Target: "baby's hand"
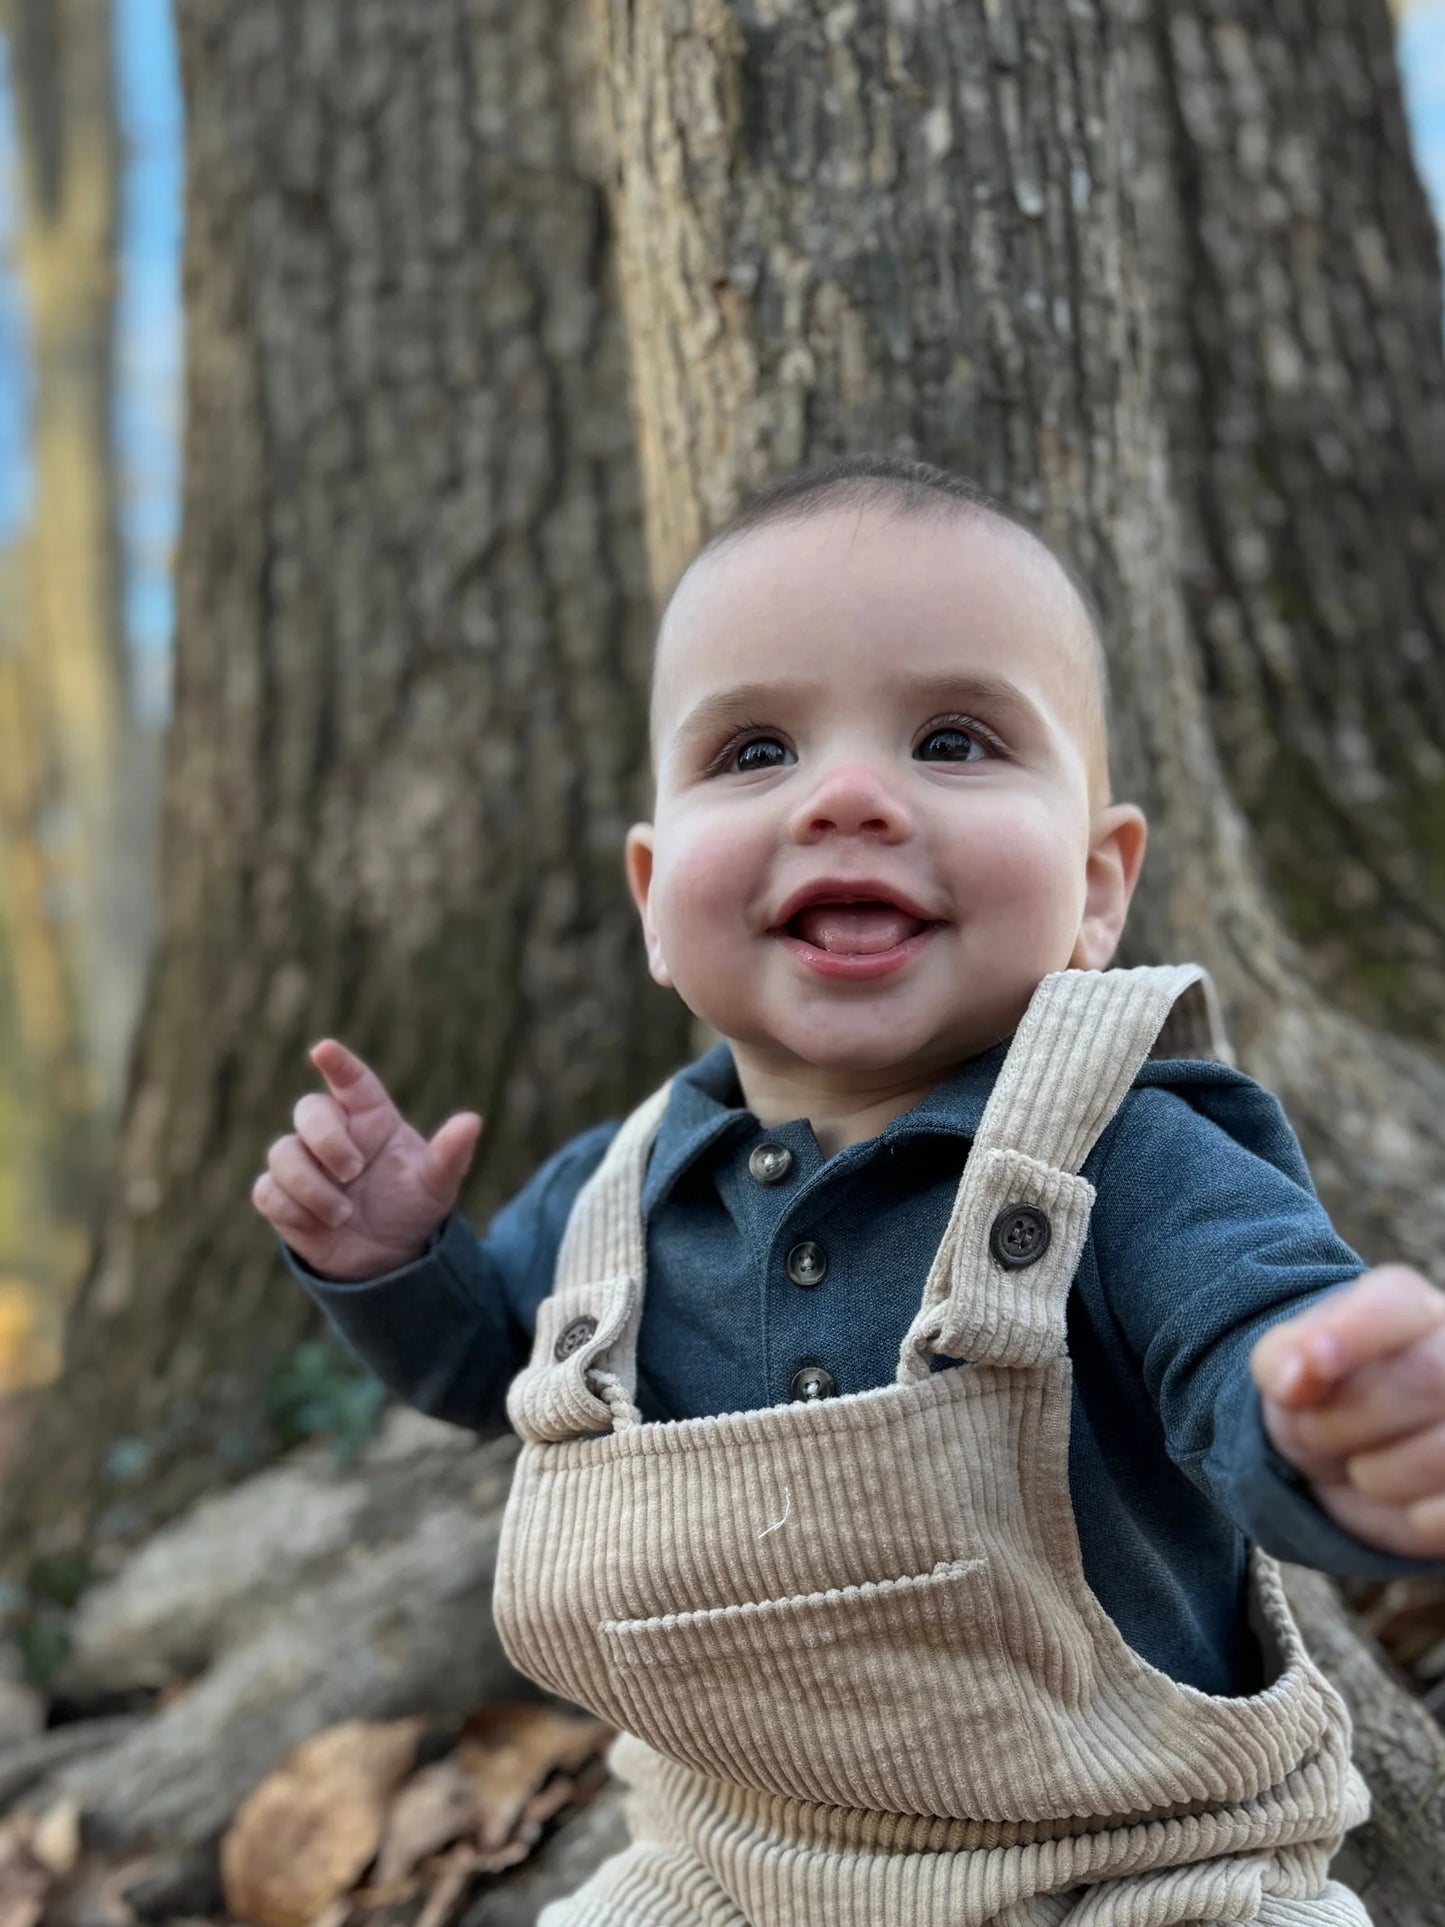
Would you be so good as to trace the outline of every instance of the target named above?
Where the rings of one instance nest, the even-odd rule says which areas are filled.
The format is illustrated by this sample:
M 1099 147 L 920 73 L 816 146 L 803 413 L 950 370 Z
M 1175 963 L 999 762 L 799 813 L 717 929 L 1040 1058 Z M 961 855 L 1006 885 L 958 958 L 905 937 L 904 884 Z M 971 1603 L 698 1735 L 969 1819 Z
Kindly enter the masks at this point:
M 395 1269 L 422 1255 L 429 1235 L 451 1211 L 483 1125 L 477 1113 L 459 1113 L 448 1119 L 429 1142 L 404 1120 L 376 1074 L 337 1040 L 324 1039 L 308 1053 L 331 1093 L 302 1096 L 294 1111 L 295 1134 L 280 1138 L 270 1147 L 267 1172 L 258 1177 L 251 1194 L 254 1205 L 308 1265 L 329 1278 L 355 1281 Z
M 1400 1264 L 1377 1267 L 1261 1337 L 1251 1355 L 1251 1372 L 1261 1392 L 1265 1427 L 1276 1449 L 1308 1477 L 1320 1505 L 1350 1533 L 1382 1550 L 1419 1559 L 1445 1558 L 1445 1295 L 1419 1273 Z

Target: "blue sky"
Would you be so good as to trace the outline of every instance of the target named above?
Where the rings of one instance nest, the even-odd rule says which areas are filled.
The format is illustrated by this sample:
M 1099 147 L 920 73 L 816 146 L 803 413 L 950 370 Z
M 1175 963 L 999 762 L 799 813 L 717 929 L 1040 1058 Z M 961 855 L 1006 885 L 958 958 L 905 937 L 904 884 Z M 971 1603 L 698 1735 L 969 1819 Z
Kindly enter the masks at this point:
M 116 80 L 124 159 L 120 241 L 121 272 L 117 326 L 116 446 L 121 465 L 122 535 L 125 558 L 124 615 L 136 673 L 136 696 L 146 714 L 161 715 L 166 701 L 172 610 L 170 563 L 178 530 L 182 341 L 180 279 L 182 117 L 170 0 L 114 0 Z
M 124 611 L 141 710 L 159 720 L 165 713 L 172 610 L 169 567 L 178 525 L 178 466 L 182 352 L 180 269 L 182 117 L 170 0 L 114 0 L 116 71 L 124 163 L 121 197 L 121 265 L 114 430 L 122 477 L 122 536 L 125 567 Z M 17 187 L 15 135 L 4 38 L 0 35 L 0 543 L 24 526 L 31 491 L 27 454 L 28 370 L 25 316 L 14 274 L 14 225 Z M 1445 224 L 1445 0 L 1416 0 L 1400 24 L 1401 61 L 1417 150 L 1438 214 Z

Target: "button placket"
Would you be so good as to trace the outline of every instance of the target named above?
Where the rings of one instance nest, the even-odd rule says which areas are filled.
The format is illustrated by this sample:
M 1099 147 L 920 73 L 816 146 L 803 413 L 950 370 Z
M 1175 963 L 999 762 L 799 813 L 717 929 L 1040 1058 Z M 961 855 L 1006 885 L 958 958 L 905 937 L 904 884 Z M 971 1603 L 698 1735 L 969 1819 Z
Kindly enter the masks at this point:
M 790 1398 L 832 1396 L 838 1389 L 832 1374 L 822 1365 L 796 1363 L 799 1358 L 806 1360 L 814 1345 L 828 1342 L 828 1334 L 817 1326 L 827 1302 L 810 1294 L 842 1264 L 841 1276 L 846 1276 L 846 1254 L 832 1253 L 818 1239 L 798 1235 L 817 1217 L 832 1225 L 829 1208 L 840 1172 L 834 1171 L 831 1185 L 811 1164 L 812 1150 L 794 1154 L 792 1174 L 797 1186 L 786 1189 L 786 1207 L 780 1214 L 772 1242 L 767 1251 L 763 1283 L 766 1321 L 765 1354 L 772 1384 L 771 1372 L 790 1373 L 769 1396 Z M 800 1371 L 822 1373 L 810 1394 L 798 1392 Z

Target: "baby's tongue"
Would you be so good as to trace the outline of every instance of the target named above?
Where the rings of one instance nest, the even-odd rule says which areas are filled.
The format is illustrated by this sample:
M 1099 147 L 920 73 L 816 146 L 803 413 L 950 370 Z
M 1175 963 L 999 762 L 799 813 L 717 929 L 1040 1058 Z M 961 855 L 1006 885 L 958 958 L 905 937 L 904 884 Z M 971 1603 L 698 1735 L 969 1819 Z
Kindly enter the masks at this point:
M 852 902 L 848 903 L 820 903 L 808 906 L 791 920 L 790 929 L 805 942 L 823 951 L 871 954 L 890 949 L 923 929 L 922 922 L 892 905 L 879 902 Z

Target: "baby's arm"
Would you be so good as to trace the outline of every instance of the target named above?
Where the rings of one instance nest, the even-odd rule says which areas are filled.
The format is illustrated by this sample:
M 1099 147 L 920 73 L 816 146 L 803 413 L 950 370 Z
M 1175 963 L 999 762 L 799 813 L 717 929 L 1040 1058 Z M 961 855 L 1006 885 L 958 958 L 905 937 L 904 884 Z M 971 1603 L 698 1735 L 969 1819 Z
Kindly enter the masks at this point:
M 1258 1087 L 1225 1074 L 1202 1076 L 1188 1103 L 1176 1089 L 1148 1088 L 1132 1093 L 1099 1148 L 1098 1167 L 1085 1171 L 1099 1186 L 1091 1243 L 1101 1297 L 1158 1413 L 1168 1453 L 1248 1535 L 1276 1556 L 1334 1572 L 1382 1575 L 1441 1569 L 1440 1555 L 1413 1558 L 1343 1522 L 1271 1436 L 1250 1360 L 1265 1333 L 1351 1290 L 1366 1267 L 1334 1230 L 1312 1188 L 1302 1156 L 1277 1101 Z
M 252 1198 L 280 1235 L 283 1258 L 345 1342 L 393 1392 L 423 1412 L 484 1431 L 504 1423 L 505 1388 L 526 1359 L 538 1305 L 549 1289 L 571 1202 L 601 1158 L 616 1126 L 603 1124 L 562 1148 L 497 1215 L 483 1241 L 451 1206 L 477 1136 L 476 1114 L 459 1114 L 432 1137 L 431 1148 L 459 1137 L 453 1183 L 418 1164 L 427 1144 L 396 1112 L 378 1079 L 340 1045 L 328 1042 L 315 1060 L 330 1086 L 329 1100 L 316 1093 L 296 1106 L 297 1136 L 272 1146 L 267 1177 L 258 1180 Z M 356 1243 L 329 1252 L 338 1268 L 318 1263 L 318 1241 L 336 1232 L 315 1210 L 309 1231 L 294 1206 L 273 1196 L 266 1183 L 311 1161 L 334 1169 L 365 1154 L 348 1119 L 343 1142 L 338 1120 L 320 1107 L 351 1101 L 374 1115 L 360 1130 L 372 1160 L 344 1188 L 353 1210 L 343 1226 L 353 1239 L 374 1238 L 376 1253 L 369 1264 Z M 311 1173 L 301 1172 L 314 1204 L 326 1203 Z

